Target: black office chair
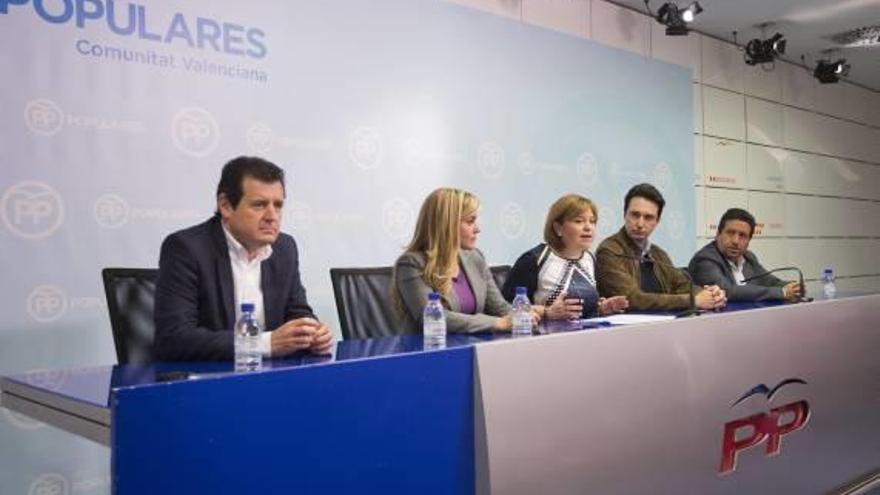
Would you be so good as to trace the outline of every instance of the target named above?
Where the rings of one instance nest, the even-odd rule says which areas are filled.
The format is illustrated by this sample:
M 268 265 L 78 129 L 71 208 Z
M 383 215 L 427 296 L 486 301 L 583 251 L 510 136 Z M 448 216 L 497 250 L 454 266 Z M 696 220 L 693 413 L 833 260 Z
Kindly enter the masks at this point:
M 490 270 L 493 277 L 499 290 L 503 287 L 511 270 L 511 265 L 498 265 L 490 267 Z
M 113 268 L 102 269 L 102 275 L 116 351 L 119 364 L 140 363 L 149 363 L 153 361 L 153 346 L 155 330 L 153 314 L 156 281 L 159 269 Z
M 330 268 L 330 275 L 343 339 L 362 339 L 403 334 L 390 300 L 390 289 L 392 281 L 392 267 L 376 267 L 372 268 Z

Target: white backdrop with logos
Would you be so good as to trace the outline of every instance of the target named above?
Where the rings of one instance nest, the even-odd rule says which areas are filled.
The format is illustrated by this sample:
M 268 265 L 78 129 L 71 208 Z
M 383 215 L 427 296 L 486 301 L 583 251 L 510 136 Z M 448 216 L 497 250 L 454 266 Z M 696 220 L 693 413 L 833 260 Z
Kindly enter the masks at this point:
M 214 210 L 214 193 L 222 164 L 239 154 L 261 155 L 281 165 L 288 173 L 288 195 L 283 228 L 299 240 L 304 282 L 317 313 L 336 327 L 336 312 L 328 273 L 329 267 L 390 265 L 408 240 L 421 199 L 436 187 L 447 185 L 473 190 L 482 200 L 480 246 L 492 263 L 512 263 L 519 254 L 539 242 L 546 208 L 561 194 L 578 191 L 599 204 L 601 238 L 613 233 L 622 222 L 622 196 L 633 183 L 651 181 L 667 195 L 668 206 L 654 239 L 684 265 L 695 247 L 691 82 L 688 70 L 439 1 L 390 0 L 365 3 L 352 0 L 265 2 L 258 7 L 234 2 L 151 2 L 145 5 L 97 0 L 0 3 L 0 59 L 5 87 L 0 97 L 0 239 L 4 319 L 0 325 L 0 373 L 67 368 L 116 362 L 99 273 L 104 266 L 156 267 L 160 242 L 168 233 L 208 218 Z M 0 493 L 109 493 L 108 451 L 4 410 L 0 418 Z M 64 380 L 64 374 L 46 370 L 46 380 Z

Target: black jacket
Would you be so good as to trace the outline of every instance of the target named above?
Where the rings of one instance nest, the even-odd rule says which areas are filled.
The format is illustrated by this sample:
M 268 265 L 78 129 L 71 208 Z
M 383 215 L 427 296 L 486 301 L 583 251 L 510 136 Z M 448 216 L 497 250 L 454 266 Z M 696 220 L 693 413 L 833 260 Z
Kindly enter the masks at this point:
M 215 216 L 204 223 L 173 233 L 166 238 L 161 247 L 154 313 L 156 328 L 154 351 L 156 358 L 165 361 L 225 360 L 233 357 L 233 330 L 235 317 L 233 277 L 226 239 L 219 217 Z M 297 247 L 293 237 L 282 233 L 272 246 L 272 255 L 261 264 L 261 278 L 266 330 L 273 330 L 288 320 L 313 315 L 300 279 Z

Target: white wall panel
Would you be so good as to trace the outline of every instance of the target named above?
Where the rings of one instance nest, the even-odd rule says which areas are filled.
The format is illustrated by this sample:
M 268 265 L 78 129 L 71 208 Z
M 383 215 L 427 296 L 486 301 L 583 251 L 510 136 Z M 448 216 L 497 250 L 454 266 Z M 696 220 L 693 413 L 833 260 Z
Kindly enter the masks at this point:
M 703 240 L 700 237 L 705 235 L 705 229 L 704 225 L 705 217 L 705 194 L 706 188 L 698 186 L 694 188 L 695 190 L 696 220 L 696 227 L 698 239 L 698 245 L 702 245 Z
M 800 193 L 839 196 L 853 196 L 859 182 L 862 178 L 857 168 L 853 167 L 853 162 L 838 159 L 829 157 L 799 152 L 789 152 L 786 156 L 784 167 L 786 191 Z
M 782 97 L 782 83 L 781 70 L 778 68 L 783 64 L 776 63 L 773 70 L 767 70 L 762 66 L 744 66 L 745 94 L 755 96 L 776 101 L 781 101 Z
M 584 38 L 590 38 L 590 24 L 589 20 L 590 0 L 522 0 L 522 16 L 523 22 L 528 23 Z
M 784 180 L 783 165 L 785 158 L 790 152 L 782 149 L 748 144 L 746 155 L 746 188 L 769 191 L 784 191 Z
M 818 203 L 818 198 L 809 196 L 789 195 L 785 195 L 786 229 L 788 236 L 815 236 L 822 235 L 820 225 L 827 224 L 831 218 L 827 210 L 823 210 Z
M 704 178 L 704 165 L 703 136 L 695 133 L 694 138 L 694 185 L 702 185 Z
M 702 103 L 703 95 L 702 90 L 703 86 L 697 83 L 693 83 L 693 100 L 694 122 L 694 132 L 699 133 L 703 133 L 703 107 Z
M 880 291 L 880 277 L 859 277 L 857 278 L 847 278 L 838 280 L 836 284 L 839 291 L 847 291 L 871 293 Z
M 786 235 L 785 220 L 785 196 L 779 193 L 750 191 L 748 194 L 748 210 L 755 216 L 756 222 L 756 229 L 755 236 L 760 236 L 777 237 Z
M 488 12 L 497 15 L 517 20 L 521 20 L 521 0 L 444 0 L 449 2 Z
M 831 154 L 833 149 L 831 142 L 833 138 L 834 129 L 827 124 L 833 120 L 811 112 L 793 108 L 783 107 L 783 125 L 784 143 L 786 147 L 816 153 Z
M 782 110 L 782 106 L 778 104 L 754 98 L 746 97 L 746 107 L 747 141 L 757 143 L 773 146 L 783 146 Z
M 738 92 L 743 92 L 744 66 L 742 54 L 734 45 L 712 38 L 704 36 L 701 43 L 702 75 L 702 83 Z
M 705 86 L 703 92 L 704 133 L 708 135 L 723 137 L 736 140 L 744 140 L 745 134 L 744 95 L 736 93 Z
M 704 137 L 703 158 L 703 176 L 704 184 L 708 186 L 740 188 L 745 187 L 745 143 L 711 137 Z
M 764 238 L 754 237 L 749 244 L 749 249 L 756 254 L 761 264 L 768 270 L 781 267 L 788 265 L 788 240 L 779 238 Z M 787 279 L 787 275 L 781 273 L 780 278 Z
M 809 71 L 805 68 L 789 63 L 782 62 L 777 64 L 777 70 L 779 70 L 782 89 L 782 99 L 783 103 L 805 109 L 815 109 L 816 92 L 819 88 L 819 84 Z
M 869 123 L 876 127 L 880 127 L 880 92 L 873 93 L 869 93 L 868 99 L 870 100 L 869 108 L 870 108 L 868 117 L 869 119 Z
M 656 22 L 649 23 L 651 35 L 651 56 L 656 59 L 679 65 L 688 67 L 692 69 L 692 77 L 694 81 L 700 81 L 701 67 L 700 45 L 702 36 L 697 33 L 691 33 L 687 36 L 666 36 L 665 27 Z
M 841 117 L 865 124 L 871 124 L 871 117 L 870 113 L 873 93 L 863 88 L 848 83 L 840 85 L 843 93 L 843 106 L 841 110 Z
M 842 118 L 845 98 L 843 82 L 837 84 L 820 84 L 815 91 L 815 110 L 828 115 Z
M 832 250 L 827 242 L 813 239 L 788 239 L 788 264 L 800 268 L 804 274 L 804 278 L 815 279 L 819 278 L 824 267 L 829 265 L 834 266 Z M 808 288 L 808 293 L 817 298 L 817 293 L 812 291 Z
M 717 231 L 718 222 L 725 211 L 730 208 L 736 207 L 748 209 L 748 200 L 746 191 L 726 189 L 705 188 L 705 215 L 704 220 L 703 235 L 707 237 L 714 237 Z
M 650 29 L 649 24 L 650 20 L 647 16 L 601 0 L 593 0 L 591 11 L 591 33 L 594 40 L 601 43 L 642 55 L 647 57 L 650 52 Z
M 880 167 L 859 162 L 835 159 L 829 159 L 832 177 L 829 181 L 833 181 L 837 188 L 835 195 L 867 199 L 880 199 L 880 190 L 877 186 L 880 182 Z
M 854 248 L 851 254 L 854 264 L 853 275 L 872 274 L 880 274 L 880 261 L 878 261 L 877 253 L 880 252 L 880 241 L 873 239 L 851 239 Z
M 871 235 L 876 237 L 880 237 L 880 203 L 876 202 L 872 202 L 868 208 L 869 212 L 869 221 L 865 225 L 865 229 L 866 235 Z

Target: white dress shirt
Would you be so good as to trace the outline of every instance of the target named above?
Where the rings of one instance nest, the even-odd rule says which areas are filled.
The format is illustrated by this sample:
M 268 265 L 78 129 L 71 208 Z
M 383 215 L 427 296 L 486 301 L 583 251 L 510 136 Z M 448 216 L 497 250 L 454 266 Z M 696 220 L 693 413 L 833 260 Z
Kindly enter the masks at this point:
M 730 261 L 729 259 L 726 259 L 731 268 L 733 276 L 738 286 L 739 285 L 745 285 L 745 277 L 743 272 L 744 262 L 744 256 L 739 258 L 737 262 Z
M 263 330 L 261 334 L 260 350 L 264 357 L 271 357 L 271 334 L 265 326 L 265 316 L 263 298 L 261 286 L 261 263 L 272 255 L 272 249 L 270 245 L 260 248 L 254 258 L 250 260 L 247 250 L 232 235 L 224 224 L 222 224 L 228 247 L 234 288 L 235 322 L 241 318 L 241 303 L 254 303 L 254 318 Z

